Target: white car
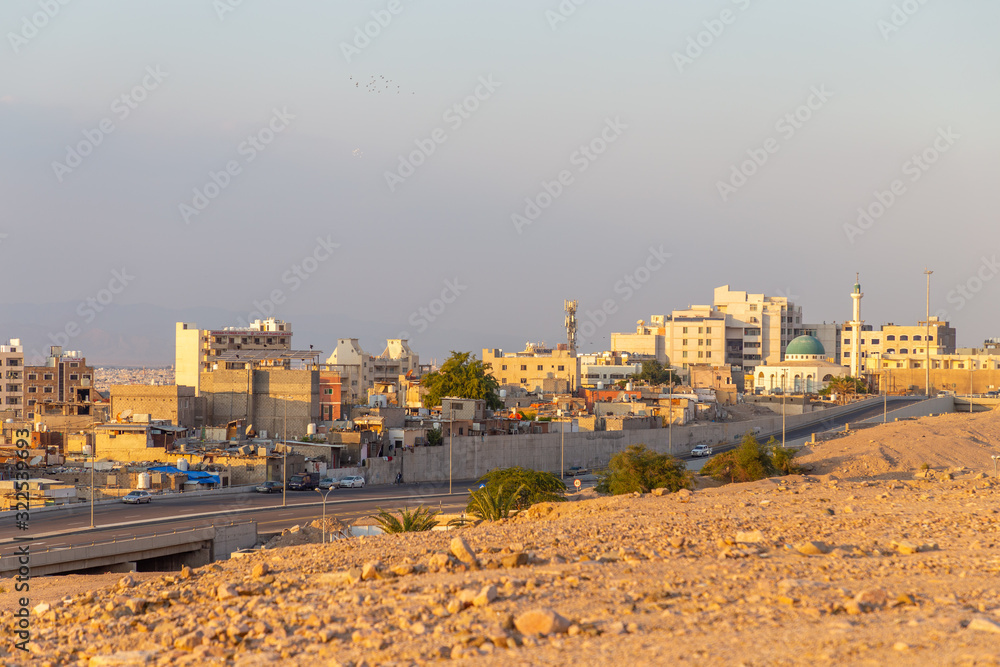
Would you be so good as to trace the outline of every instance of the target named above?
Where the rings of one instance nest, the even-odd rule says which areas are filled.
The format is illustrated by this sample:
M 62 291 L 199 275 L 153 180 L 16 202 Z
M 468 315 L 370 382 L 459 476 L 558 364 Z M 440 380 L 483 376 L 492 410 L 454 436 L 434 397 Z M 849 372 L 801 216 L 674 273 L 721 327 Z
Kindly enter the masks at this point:
M 340 488 L 363 488 L 365 485 L 365 480 L 363 476 L 350 476 L 341 479 L 339 485 Z
M 691 451 L 691 456 L 697 457 L 710 456 L 712 455 L 712 448 L 706 445 L 696 445 Z

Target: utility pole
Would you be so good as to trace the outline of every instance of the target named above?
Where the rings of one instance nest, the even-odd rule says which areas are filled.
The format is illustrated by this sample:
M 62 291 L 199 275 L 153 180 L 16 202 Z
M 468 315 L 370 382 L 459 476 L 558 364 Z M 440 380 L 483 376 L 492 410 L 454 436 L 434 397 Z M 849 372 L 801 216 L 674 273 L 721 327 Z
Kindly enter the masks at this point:
M 561 480 L 565 478 L 564 441 L 565 443 L 565 421 L 560 420 L 561 432 L 561 474 L 560 478 Z
M 287 453 L 288 449 L 287 440 L 287 405 L 289 396 L 282 396 L 284 404 L 283 437 L 283 457 L 282 502 L 282 506 L 286 507 L 287 466 Z
M 668 449 L 671 456 L 673 455 L 672 442 L 673 403 L 672 398 L 673 376 L 672 369 L 668 372 L 670 373 L 668 396 L 669 403 L 668 430 Z
M 929 333 L 930 329 L 929 314 L 929 297 L 930 277 L 933 271 L 925 269 L 926 280 L 927 284 L 926 291 L 925 343 L 925 386 L 927 398 L 930 398 L 930 356 Z
M 782 442 L 782 448 L 785 448 L 786 444 L 786 430 L 785 407 L 785 383 L 786 373 L 782 373 Z

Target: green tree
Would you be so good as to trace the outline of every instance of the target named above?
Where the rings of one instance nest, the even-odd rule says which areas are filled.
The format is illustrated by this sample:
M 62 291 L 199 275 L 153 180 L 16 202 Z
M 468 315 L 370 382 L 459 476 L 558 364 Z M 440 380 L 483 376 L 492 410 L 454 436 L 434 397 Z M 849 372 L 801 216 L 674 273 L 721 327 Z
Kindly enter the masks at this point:
M 596 490 L 601 493 L 609 493 L 615 495 L 637 492 L 645 493 L 657 488 L 665 488 L 672 492 L 693 488 L 693 476 L 685 467 L 683 462 L 667 454 L 659 454 L 649 449 L 643 444 L 629 446 L 625 451 L 613 455 L 609 463 L 608 470 L 601 474 Z
M 428 430 L 426 435 L 428 442 L 428 446 L 438 446 L 443 444 L 443 434 L 441 428 L 433 428 Z
M 421 384 L 428 392 L 423 399 L 424 405 L 429 408 L 441 405 L 441 399 L 447 396 L 485 400 L 489 409 L 498 409 L 504 407 L 498 393 L 499 385 L 496 378 L 489 374 L 490 367 L 480 361 L 470 352 L 461 353 L 452 351 L 450 356 L 438 371 L 432 372 L 422 378 Z
M 524 509 L 536 503 L 565 501 L 565 484 L 555 475 L 549 472 L 537 471 L 517 466 L 507 468 L 499 468 L 490 471 L 476 481 L 484 485 L 484 489 L 495 495 L 507 488 L 506 495 L 501 494 L 501 500 L 511 499 L 514 509 Z M 466 511 L 472 513 L 472 498 Z
M 663 366 L 658 360 L 648 360 L 642 362 L 642 367 L 641 371 L 633 376 L 634 380 L 644 381 L 650 384 L 664 384 L 672 382 L 677 385 L 680 381 L 680 378 L 670 370 L 663 367 Z

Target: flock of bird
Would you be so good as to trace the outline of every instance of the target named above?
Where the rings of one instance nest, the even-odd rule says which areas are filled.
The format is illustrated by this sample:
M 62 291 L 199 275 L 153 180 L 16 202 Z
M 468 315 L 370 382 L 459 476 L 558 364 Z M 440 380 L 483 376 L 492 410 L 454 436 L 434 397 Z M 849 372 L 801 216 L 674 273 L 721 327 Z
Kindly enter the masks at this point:
M 401 86 L 395 84 L 391 79 L 387 79 L 382 75 L 372 75 L 371 80 L 366 83 L 366 91 L 380 93 L 384 91 L 391 92 L 395 92 L 401 95 Z M 356 88 L 360 88 L 361 80 L 354 80 L 353 76 L 349 76 L 349 80 L 354 81 Z M 396 91 L 392 90 L 392 85 L 396 85 Z

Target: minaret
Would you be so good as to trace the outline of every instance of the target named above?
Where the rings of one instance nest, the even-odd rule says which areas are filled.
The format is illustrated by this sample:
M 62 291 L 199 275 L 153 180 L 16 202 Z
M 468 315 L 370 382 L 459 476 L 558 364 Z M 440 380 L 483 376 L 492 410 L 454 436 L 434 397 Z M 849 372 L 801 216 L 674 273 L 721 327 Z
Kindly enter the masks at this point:
M 851 353 L 850 373 L 852 378 L 859 378 L 861 375 L 861 331 L 863 323 L 861 319 L 861 300 L 863 296 L 859 280 L 859 274 L 856 274 L 856 284 L 851 295 L 853 302 L 853 317 L 850 323 L 852 331 L 851 342 Z

